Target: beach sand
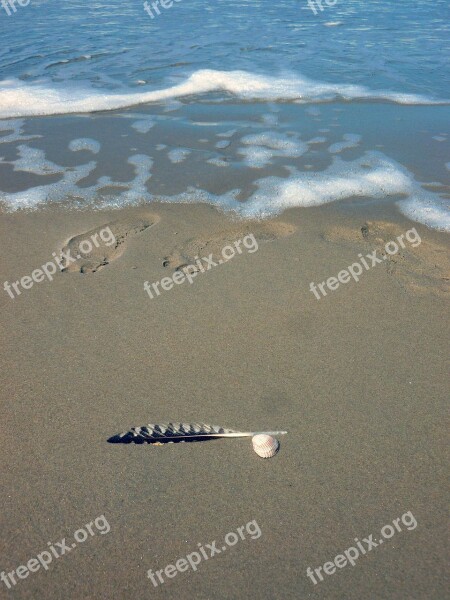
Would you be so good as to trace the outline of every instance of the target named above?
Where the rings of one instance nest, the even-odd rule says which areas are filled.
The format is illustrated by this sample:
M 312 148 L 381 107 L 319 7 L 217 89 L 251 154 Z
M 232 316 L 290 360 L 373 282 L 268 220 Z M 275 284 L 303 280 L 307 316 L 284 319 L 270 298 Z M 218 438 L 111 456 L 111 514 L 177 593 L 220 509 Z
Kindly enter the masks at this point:
M 188 598 L 203 599 L 391 598 L 443 599 L 445 592 L 445 417 L 446 393 L 448 237 L 405 219 L 385 205 L 346 210 L 344 205 L 291 210 L 263 224 L 233 221 L 210 206 L 158 204 L 112 211 L 79 211 L 49 207 L 39 211 L 1 214 L 0 223 L 2 246 L 1 281 L 13 282 L 44 264 L 71 239 L 114 222 L 122 242 L 94 272 L 61 272 L 11 299 L 5 291 L 0 295 L 3 349 L 2 470 L 5 482 L 1 515 L 3 571 L 11 571 L 48 548 L 47 541 L 73 540 L 74 531 L 104 514 L 111 531 L 97 534 L 8 590 L 2 583 L 0 596 L 24 599 Z M 108 444 L 106 439 L 133 426 L 169 421 L 208 423 L 241 430 L 286 430 L 279 453 L 268 461 L 255 456 L 249 439 L 161 446 Z M 251 232 L 258 241 L 258 252 L 242 254 L 150 300 L 143 283 L 159 281 L 198 250 L 202 257 Z M 309 288 L 311 282 L 320 283 L 414 226 L 423 242 L 402 252 L 318 300 Z M 318 567 L 371 534 L 379 539 L 381 528 L 411 510 L 418 527 L 402 530 L 363 557 L 314 585 L 305 572 Z M 233 546 L 154 588 L 146 570 L 160 570 L 215 540 L 221 549 L 225 535 L 255 519 L 262 533 L 258 539 L 240 540 Z

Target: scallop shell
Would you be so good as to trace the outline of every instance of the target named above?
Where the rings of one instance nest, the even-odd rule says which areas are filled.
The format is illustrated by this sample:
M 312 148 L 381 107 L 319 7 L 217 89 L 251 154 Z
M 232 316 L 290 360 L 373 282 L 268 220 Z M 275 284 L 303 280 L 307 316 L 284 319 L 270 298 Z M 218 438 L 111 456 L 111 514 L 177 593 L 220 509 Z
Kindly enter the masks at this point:
M 252 442 L 254 451 L 262 458 L 269 458 L 273 456 L 278 452 L 280 445 L 279 441 L 273 437 L 269 435 L 263 434 L 259 434 L 252 437 Z

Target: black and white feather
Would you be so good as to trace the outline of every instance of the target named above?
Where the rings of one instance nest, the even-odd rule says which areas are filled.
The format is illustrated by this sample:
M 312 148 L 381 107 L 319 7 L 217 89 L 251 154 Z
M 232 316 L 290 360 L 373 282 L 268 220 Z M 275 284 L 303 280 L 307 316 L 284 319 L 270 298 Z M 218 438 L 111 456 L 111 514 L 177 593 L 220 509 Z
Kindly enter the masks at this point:
M 228 434 L 236 434 L 236 431 L 217 426 L 198 423 L 191 424 L 185 423 L 164 423 L 162 424 L 151 424 L 141 427 L 133 427 L 127 432 L 122 433 L 112 437 L 108 441 L 112 443 L 165 443 L 179 441 L 194 441 L 211 437 L 228 437 Z
M 151 424 L 141 427 L 133 427 L 129 431 L 109 437 L 108 443 L 135 443 L 139 444 L 148 443 L 153 444 L 160 443 L 202 441 L 210 439 L 229 437 L 251 437 L 257 433 L 283 434 L 287 432 L 241 432 L 218 426 L 199 423 L 190 424 L 184 423 L 165 423 L 161 424 Z

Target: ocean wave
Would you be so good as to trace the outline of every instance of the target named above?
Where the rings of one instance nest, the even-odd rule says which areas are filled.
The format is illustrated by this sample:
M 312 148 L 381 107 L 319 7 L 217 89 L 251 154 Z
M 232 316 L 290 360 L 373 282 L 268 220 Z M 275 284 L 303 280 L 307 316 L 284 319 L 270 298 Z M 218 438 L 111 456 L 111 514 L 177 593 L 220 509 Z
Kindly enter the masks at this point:
M 371 100 L 413 105 L 450 104 L 450 100 L 440 100 L 418 95 L 391 91 L 373 90 L 358 85 L 329 83 L 311 80 L 297 75 L 278 77 L 259 75 L 241 71 L 223 71 L 204 69 L 195 72 L 180 83 L 166 88 L 142 92 L 114 93 L 105 90 L 100 91 L 87 88 L 82 89 L 67 85 L 58 88 L 55 84 L 41 83 L 32 84 L 17 80 L 6 80 L 0 83 L 0 118 L 12 118 L 64 114 L 73 114 L 115 110 L 142 104 L 216 92 L 223 92 L 244 100 L 293 101 L 301 103 L 320 102 L 327 102 L 338 99 L 349 101 Z

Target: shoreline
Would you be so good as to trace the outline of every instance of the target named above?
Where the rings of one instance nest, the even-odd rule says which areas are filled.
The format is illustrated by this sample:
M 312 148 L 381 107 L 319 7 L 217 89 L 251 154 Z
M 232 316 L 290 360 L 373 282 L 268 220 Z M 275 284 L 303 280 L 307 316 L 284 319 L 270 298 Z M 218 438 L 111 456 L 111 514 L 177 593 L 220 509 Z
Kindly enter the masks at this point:
M 250 218 L 269 217 L 295 206 L 306 208 L 332 202 L 354 206 L 376 202 L 385 205 L 398 202 L 398 209 L 416 220 L 441 229 L 450 228 L 445 200 L 449 193 L 449 172 L 445 157 L 450 142 L 444 134 L 448 107 L 365 104 L 336 102 L 321 106 L 248 104 L 235 102 L 217 106 L 211 101 L 199 106 L 194 103 L 152 106 L 142 110 L 55 117 L 37 117 L 12 121 L 13 131 L 0 137 L 0 175 L 1 183 L 0 201 L 5 209 L 45 207 L 45 203 L 95 209 L 117 208 L 158 201 L 179 203 L 203 201 Z M 420 121 L 420 131 L 410 125 Z M 380 132 L 378 121 L 385 125 Z

